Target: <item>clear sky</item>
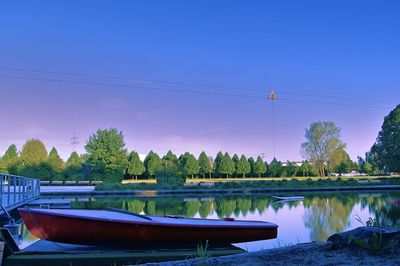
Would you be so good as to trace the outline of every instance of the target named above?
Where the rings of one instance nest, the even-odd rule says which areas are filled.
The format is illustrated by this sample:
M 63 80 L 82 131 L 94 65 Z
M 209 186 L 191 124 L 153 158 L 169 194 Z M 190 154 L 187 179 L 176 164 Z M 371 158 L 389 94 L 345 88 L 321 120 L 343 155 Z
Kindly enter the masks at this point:
M 400 102 L 400 1 L 150 1 L 1 1 L 0 6 L 0 155 L 13 142 L 20 148 L 28 138 L 41 138 L 49 149 L 55 145 L 65 160 L 71 152 L 70 139 L 75 131 L 80 139 L 78 150 L 82 154 L 87 137 L 99 128 L 115 127 L 124 132 L 127 148 L 145 154 L 152 149 L 163 155 L 170 148 L 176 153 L 189 151 L 197 155 L 202 149 L 214 156 L 218 150 L 255 156 L 264 153 L 267 161 L 272 159 L 274 152 L 279 160 L 301 160 L 300 146 L 304 139 L 305 130 L 313 121 L 330 120 L 342 129 L 342 137 L 352 158 L 365 153 L 373 143 L 379 131 L 385 115 Z M 274 89 L 279 99 L 273 104 L 265 98 Z

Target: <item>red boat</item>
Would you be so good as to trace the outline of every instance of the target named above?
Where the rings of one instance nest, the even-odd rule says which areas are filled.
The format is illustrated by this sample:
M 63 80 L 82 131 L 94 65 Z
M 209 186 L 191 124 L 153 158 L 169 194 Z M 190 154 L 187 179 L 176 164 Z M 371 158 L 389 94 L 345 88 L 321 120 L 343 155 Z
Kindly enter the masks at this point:
M 222 220 L 208 219 L 186 218 L 170 216 L 162 216 L 142 215 L 116 209 L 100 210 L 65 209 L 40 209 L 20 208 L 19 211 L 29 231 L 35 236 L 41 239 L 50 241 L 77 244 L 111 246 L 119 245 L 130 246 L 148 244 L 182 244 L 193 245 L 206 240 L 211 244 L 227 244 L 277 238 L 277 225 L 272 223 L 257 221 L 239 221 L 232 218 L 226 218 Z

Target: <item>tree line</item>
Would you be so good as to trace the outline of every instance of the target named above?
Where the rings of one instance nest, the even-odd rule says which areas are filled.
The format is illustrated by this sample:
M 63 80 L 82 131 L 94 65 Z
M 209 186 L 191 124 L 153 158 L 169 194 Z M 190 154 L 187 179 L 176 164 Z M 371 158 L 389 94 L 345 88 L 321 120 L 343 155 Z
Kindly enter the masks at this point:
M 333 122 L 316 122 L 311 124 L 305 135 L 306 141 L 300 146 L 305 160 L 300 163 L 290 162 L 283 163 L 275 158 L 269 163 L 265 162 L 260 156 L 256 158 L 241 155 L 218 152 L 214 158 L 208 155 L 204 151 L 196 158 L 192 153 L 186 152 L 178 156 L 170 150 L 162 157 L 153 151 L 149 152 L 142 163 L 136 151 L 128 152 L 125 145 L 123 133 L 114 128 L 99 130 L 90 136 L 85 146 L 86 153 L 82 155 L 73 152 L 65 163 L 61 158 L 54 146 L 48 153 L 43 142 L 37 139 L 29 139 L 19 152 L 14 144 L 10 145 L 0 160 L 0 173 L 6 173 L 39 178 L 43 180 L 92 180 L 119 181 L 123 179 L 146 179 L 155 178 L 161 182 L 182 182 L 188 177 L 219 178 L 236 177 L 240 178 L 253 177 L 285 177 L 308 176 L 325 176 L 332 173 L 340 174 L 349 172 L 353 170 L 368 174 L 378 175 L 393 172 L 400 173 L 400 104 L 385 117 L 385 119 L 376 141 L 364 158 L 358 156 L 358 162 L 353 162 L 345 150 L 346 145 L 340 140 L 340 129 L 335 126 Z
M 0 172 L 39 178 L 43 180 L 94 180 L 117 181 L 124 179 L 136 179 L 167 178 L 170 182 L 178 176 L 184 178 L 188 177 L 221 178 L 236 177 L 240 178 L 253 177 L 280 177 L 313 176 L 319 175 L 313 164 L 306 160 L 299 165 L 294 162 L 288 162 L 284 164 L 275 158 L 268 164 L 259 156 L 255 159 L 251 157 L 247 158 L 244 154 L 240 155 L 220 152 L 216 154 L 215 159 L 203 152 L 196 158 L 193 154 L 186 152 L 178 156 L 170 150 L 162 157 L 153 151 L 149 152 L 143 161 L 139 159 L 139 154 L 135 151 L 128 152 L 125 146 L 123 133 L 114 128 L 101 130 L 90 136 L 85 148 L 86 152 L 83 156 L 73 152 L 65 163 L 54 147 L 48 153 L 43 142 L 37 139 L 28 140 L 19 152 L 14 144 L 10 145 L 0 160 Z M 333 171 L 339 170 L 345 172 L 356 167 L 344 150 L 340 150 L 337 155 L 336 164 L 332 164 L 329 169 Z

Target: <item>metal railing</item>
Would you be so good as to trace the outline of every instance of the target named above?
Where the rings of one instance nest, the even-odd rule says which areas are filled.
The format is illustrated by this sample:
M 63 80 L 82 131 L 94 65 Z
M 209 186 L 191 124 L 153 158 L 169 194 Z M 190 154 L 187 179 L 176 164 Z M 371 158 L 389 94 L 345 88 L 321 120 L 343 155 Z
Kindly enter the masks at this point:
M 6 208 L 10 208 L 21 205 L 39 196 L 40 194 L 40 180 L 26 177 L 0 173 L 0 201 L 2 205 Z

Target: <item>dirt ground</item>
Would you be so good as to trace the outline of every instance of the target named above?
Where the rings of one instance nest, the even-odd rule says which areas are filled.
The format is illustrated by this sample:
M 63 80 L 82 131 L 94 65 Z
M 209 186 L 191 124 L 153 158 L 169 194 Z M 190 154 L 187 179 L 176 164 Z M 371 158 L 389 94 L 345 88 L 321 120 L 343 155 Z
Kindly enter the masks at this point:
M 213 258 L 206 258 L 181 261 L 147 264 L 145 265 L 176 266 L 192 266 L 219 265 L 223 266 L 228 265 L 272 265 L 276 266 L 303 265 L 312 265 L 325 266 L 332 265 L 332 266 L 343 265 L 400 265 L 400 258 L 399 254 L 394 254 L 378 256 L 371 255 L 365 250 L 358 248 L 346 248 L 334 249 L 331 242 L 325 242 L 321 243 L 306 243 L 282 248 L 258 251 L 236 255 Z

